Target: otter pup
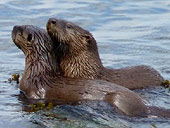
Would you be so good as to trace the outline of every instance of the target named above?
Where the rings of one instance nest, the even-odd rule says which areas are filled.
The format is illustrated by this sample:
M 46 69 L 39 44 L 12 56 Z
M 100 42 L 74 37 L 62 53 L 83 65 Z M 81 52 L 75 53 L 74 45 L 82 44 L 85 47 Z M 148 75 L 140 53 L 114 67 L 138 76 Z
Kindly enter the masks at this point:
M 129 67 L 118 69 L 108 69 L 103 66 L 99 56 L 98 49 L 96 41 L 90 32 L 71 22 L 63 20 L 52 18 L 50 18 L 47 24 L 47 30 L 54 44 L 56 50 L 56 54 L 58 57 L 58 59 L 60 70 L 63 76 L 74 78 L 97 79 L 101 79 L 114 83 L 118 84 L 130 89 L 138 89 L 153 86 L 160 86 L 164 79 L 162 77 L 156 70 L 150 67 L 146 66 L 139 66 Z

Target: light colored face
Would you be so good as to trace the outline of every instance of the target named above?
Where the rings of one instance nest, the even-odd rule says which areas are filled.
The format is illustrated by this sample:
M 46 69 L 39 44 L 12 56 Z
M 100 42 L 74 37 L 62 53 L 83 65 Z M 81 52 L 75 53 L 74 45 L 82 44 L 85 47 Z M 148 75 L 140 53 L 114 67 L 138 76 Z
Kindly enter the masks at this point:
M 36 54 L 38 54 L 37 53 L 41 55 L 48 51 L 50 51 L 52 48 L 52 44 L 50 38 L 46 32 L 45 31 L 45 30 L 39 28 L 31 25 L 24 25 L 22 26 L 16 26 L 13 28 L 12 35 L 13 42 L 23 51 L 25 55 Z

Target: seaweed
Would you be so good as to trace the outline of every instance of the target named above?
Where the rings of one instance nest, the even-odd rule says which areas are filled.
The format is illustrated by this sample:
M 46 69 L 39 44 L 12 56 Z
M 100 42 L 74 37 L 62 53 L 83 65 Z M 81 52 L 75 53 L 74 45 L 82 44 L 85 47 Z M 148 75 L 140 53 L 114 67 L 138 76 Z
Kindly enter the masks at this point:
M 170 84 L 169 80 L 165 80 L 165 81 L 161 83 L 162 86 L 166 88 L 169 88 Z
M 19 79 L 20 75 L 18 74 L 12 74 L 12 78 L 8 78 L 8 80 L 11 84 L 12 81 L 16 81 L 17 84 L 19 84 Z
M 50 110 L 50 109 L 54 108 L 54 106 L 52 102 L 49 102 L 46 106 L 44 103 L 40 102 L 36 103 L 38 104 L 30 104 L 31 112 L 34 112 L 45 109 Z M 58 107 L 58 106 L 59 105 L 55 106 Z
M 47 106 L 47 109 L 52 109 L 54 107 L 52 102 L 49 102 Z

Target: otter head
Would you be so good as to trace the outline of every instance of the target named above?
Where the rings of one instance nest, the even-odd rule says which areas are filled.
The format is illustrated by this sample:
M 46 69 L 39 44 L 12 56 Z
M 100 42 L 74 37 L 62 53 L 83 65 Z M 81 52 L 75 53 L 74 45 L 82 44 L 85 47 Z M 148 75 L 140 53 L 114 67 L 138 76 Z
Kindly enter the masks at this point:
M 45 30 L 31 25 L 24 25 L 22 26 L 15 26 L 12 31 L 12 37 L 13 41 L 24 53 L 26 57 L 25 69 L 20 82 L 20 89 L 25 92 L 27 96 L 36 99 L 45 97 L 46 93 L 45 87 L 51 85 L 50 80 L 51 79 L 56 78 L 56 73 L 58 73 L 57 65 L 54 54 L 53 49 L 51 38 L 50 38 Z
M 12 37 L 13 41 L 24 53 L 26 57 L 26 61 L 25 72 L 34 72 L 29 74 L 31 74 L 35 75 L 44 73 L 47 74 L 47 72 L 58 72 L 58 64 L 56 60 L 55 54 L 53 49 L 53 45 L 51 39 L 45 30 L 31 25 L 25 25 L 21 26 L 15 26 L 12 31 Z M 29 69 L 30 68 L 32 69 Z
M 82 53 L 83 52 L 94 52 L 95 54 L 99 54 L 98 53 L 96 42 L 91 33 L 86 30 L 85 30 L 77 25 L 71 22 L 63 20 L 52 18 L 51 17 L 48 21 L 47 25 L 47 29 L 48 33 L 50 36 L 55 46 L 58 47 L 57 51 L 63 53 L 60 55 L 69 55 L 73 56 L 74 55 L 78 55 Z
M 12 31 L 12 37 L 13 41 L 18 47 L 19 48 L 23 51 L 26 56 L 26 57 L 31 56 L 32 56 L 32 59 L 37 59 L 42 56 L 46 57 L 47 53 L 49 53 L 52 49 L 52 45 L 50 37 L 48 35 L 44 29 L 39 28 L 35 26 L 29 25 L 24 25 L 22 26 L 14 26 L 13 30 Z
M 50 18 L 47 24 L 47 30 L 53 42 L 58 60 L 58 62 L 60 66 L 60 72 L 65 76 L 73 78 L 96 78 L 100 73 L 100 68 L 103 68 L 102 63 L 100 59 L 96 42 L 91 33 L 77 25 L 71 22 L 63 20 L 56 19 L 54 18 Z

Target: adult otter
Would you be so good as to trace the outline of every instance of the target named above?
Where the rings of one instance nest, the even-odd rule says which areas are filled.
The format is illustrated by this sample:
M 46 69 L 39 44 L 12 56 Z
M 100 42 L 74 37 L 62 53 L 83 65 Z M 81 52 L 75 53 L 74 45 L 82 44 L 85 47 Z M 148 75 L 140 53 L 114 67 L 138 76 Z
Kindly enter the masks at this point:
M 103 66 L 99 56 L 97 45 L 97 44 L 91 33 L 90 33 L 77 25 L 71 22 L 63 20 L 52 18 L 50 18 L 47 24 L 47 30 L 56 48 L 57 53 L 59 60 L 58 59 L 60 66 L 60 71 L 64 76 L 72 78 L 78 78 L 97 79 L 101 79 L 121 85 L 130 89 L 136 89 L 143 88 L 151 86 L 160 86 L 164 79 L 162 77 L 157 71 L 150 67 L 146 66 L 137 66 L 118 69 L 108 69 Z

